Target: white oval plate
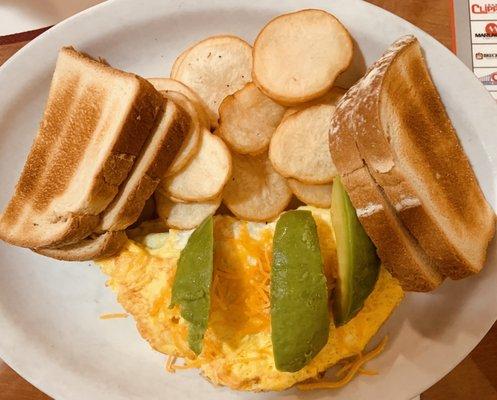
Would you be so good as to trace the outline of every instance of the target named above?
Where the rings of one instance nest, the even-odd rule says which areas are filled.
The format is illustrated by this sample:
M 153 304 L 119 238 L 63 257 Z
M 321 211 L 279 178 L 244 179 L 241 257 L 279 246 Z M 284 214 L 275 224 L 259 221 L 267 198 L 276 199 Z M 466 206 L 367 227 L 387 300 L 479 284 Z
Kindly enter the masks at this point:
M 53 261 L 25 250 L 0 244 L 0 356 L 30 382 L 57 399 L 196 399 L 319 399 L 333 396 L 337 399 L 409 399 L 431 386 L 456 366 L 483 337 L 497 317 L 497 251 L 495 241 L 491 247 L 488 265 L 481 275 L 459 282 L 447 282 L 433 294 L 410 294 L 381 331 L 390 335 L 388 350 L 370 366 L 381 373 L 376 377 L 360 377 L 338 392 L 320 391 L 305 394 L 292 390 L 281 393 L 249 394 L 213 387 L 194 371 L 169 375 L 164 370 L 164 356 L 152 351 L 138 335 L 132 319 L 105 321 L 99 319 L 99 314 L 121 310 L 112 292 L 104 287 L 105 279 L 98 269 L 86 263 L 72 264 Z M 360 1 L 342 0 L 212 0 L 205 2 L 190 0 L 115 0 L 92 8 L 58 25 L 24 48 L 0 69 L 0 206 L 6 205 L 40 120 L 58 50 L 61 46 L 72 45 L 95 56 L 102 56 L 114 66 L 146 76 L 166 76 L 175 57 L 190 43 L 212 34 L 229 33 L 239 35 L 250 41 L 270 18 L 282 13 L 304 8 L 322 8 L 330 11 L 341 19 L 358 43 L 363 55 L 355 60 L 355 75 L 361 64 L 370 64 L 379 57 L 389 44 L 403 34 L 414 33 L 422 43 L 432 74 L 487 196 L 495 209 L 497 197 L 497 109 L 495 103 L 473 75 L 449 50 L 412 25 L 380 9 Z

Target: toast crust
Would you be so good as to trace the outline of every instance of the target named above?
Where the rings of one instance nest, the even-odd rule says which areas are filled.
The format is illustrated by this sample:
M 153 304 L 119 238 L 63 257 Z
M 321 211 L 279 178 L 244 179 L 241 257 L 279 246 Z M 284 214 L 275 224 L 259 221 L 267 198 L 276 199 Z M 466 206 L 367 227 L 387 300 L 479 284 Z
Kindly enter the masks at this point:
M 113 232 L 107 232 L 95 238 L 87 238 L 75 244 L 65 246 L 57 248 L 33 249 L 36 253 L 59 260 L 68 261 L 86 261 L 95 260 L 111 256 L 120 251 L 127 241 L 127 235 L 122 231 L 117 231 Z

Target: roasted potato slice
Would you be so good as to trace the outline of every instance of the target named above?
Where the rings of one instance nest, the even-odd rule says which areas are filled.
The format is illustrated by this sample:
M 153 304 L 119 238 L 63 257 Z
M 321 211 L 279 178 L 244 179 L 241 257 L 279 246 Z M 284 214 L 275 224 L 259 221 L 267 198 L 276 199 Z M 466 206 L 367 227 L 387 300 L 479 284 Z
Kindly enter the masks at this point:
M 317 105 L 296 113 L 284 119 L 275 132 L 271 140 L 269 152 L 269 157 L 274 168 L 282 175 L 288 178 L 293 178 L 308 184 L 319 184 L 330 183 L 337 172 L 331 158 L 328 135 L 331 117 L 335 107 L 328 105 Z
M 158 216 L 166 223 L 166 225 L 170 228 L 185 230 L 194 229 L 207 217 L 214 214 L 221 204 L 221 195 L 214 199 L 203 202 L 186 203 L 182 202 L 178 203 L 169 198 L 161 191 L 155 191 L 155 197 Z
M 184 84 L 176 80 L 169 78 L 149 78 L 148 81 L 159 91 L 173 91 L 178 92 L 182 94 L 188 98 L 192 103 L 195 107 L 197 111 L 199 121 L 204 128 L 210 129 L 210 122 L 209 117 L 206 110 L 206 107 L 201 98 L 190 88 Z
M 331 194 L 332 186 L 331 184 L 313 185 L 302 183 L 295 179 L 289 178 L 287 182 L 294 195 L 301 201 L 306 204 L 312 206 L 320 208 L 330 208 L 331 204 Z
M 346 92 L 346 89 L 339 87 L 333 87 L 329 92 L 317 99 L 295 106 L 287 108 L 283 118 L 285 118 L 289 116 L 312 106 L 317 105 L 324 104 L 331 105 L 335 106 L 337 103 Z
M 215 198 L 220 194 L 229 178 L 231 174 L 232 166 L 231 155 L 227 147 L 221 139 L 205 129 L 203 129 L 200 147 L 196 154 L 183 169 L 176 174 L 168 177 L 160 183 L 161 189 L 169 196 L 188 202 L 201 202 Z
M 224 139 L 229 146 L 235 151 L 241 154 L 250 154 L 255 155 L 267 151 L 272 136 L 275 130 L 281 121 L 285 112 L 285 107 L 276 103 L 265 95 L 252 83 L 248 83 L 243 88 L 231 95 L 225 98 L 219 109 L 220 119 L 220 123 L 217 134 Z
M 207 106 L 212 127 L 216 127 L 218 123 L 218 109 L 224 98 L 240 89 L 251 80 L 252 60 L 252 47 L 243 40 L 235 36 L 215 36 L 206 39 L 192 46 L 185 54 L 174 73 L 174 78 L 182 82 L 194 90 L 201 98 Z
M 179 67 L 181 63 L 192 46 L 190 46 L 181 53 L 175 60 L 171 68 L 170 74 L 170 78 L 175 79 Z
M 322 10 L 308 9 L 277 17 L 269 22 L 259 34 L 254 44 L 253 55 L 253 80 L 264 93 L 276 101 L 284 105 L 295 105 L 313 100 L 325 94 L 332 86 L 337 76 L 349 66 L 352 60 L 353 52 L 353 44 L 351 36 L 342 24 L 332 15 Z
M 289 203 L 292 197 L 292 193 L 285 179 L 274 170 L 265 153 L 257 156 L 240 155 L 235 153 L 233 155 L 233 173 L 232 177 L 227 184 L 224 190 L 223 197 L 224 204 L 239 218 L 251 221 L 268 221 L 277 217 L 286 207 Z

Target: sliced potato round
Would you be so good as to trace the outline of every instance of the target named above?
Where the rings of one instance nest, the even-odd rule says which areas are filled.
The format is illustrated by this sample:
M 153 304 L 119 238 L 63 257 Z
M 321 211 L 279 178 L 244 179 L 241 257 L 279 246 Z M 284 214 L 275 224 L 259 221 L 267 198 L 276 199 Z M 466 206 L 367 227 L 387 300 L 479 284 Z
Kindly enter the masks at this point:
M 192 121 L 190 131 L 187 135 L 176 157 L 166 172 L 165 176 L 173 175 L 179 172 L 183 168 L 184 168 L 197 152 L 200 146 L 202 130 L 199 121 L 196 109 L 186 96 L 181 93 L 173 91 L 160 91 L 163 96 L 178 105 L 188 113 Z
M 241 154 L 250 154 L 255 155 L 266 151 L 268 147 L 272 135 L 282 119 L 286 108 L 278 104 L 265 95 L 252 83 L 248 83 L 241 89 L 223 100 L 219 109 L 220 119 L 217 134 L 222 137 L 233 150 Z
M 285 118 L 289 116 L 312 106 L 322 104 L 332 105 L 335 106 L 341 98 L 346 92 L 346 89 L 339 87 L 334 87 L 324 95 L 317 99 L 295 106 L 287 108 L 283 118 Z
M 315 99 L 326 93 L 332 86 L 337 76 L 349 66 L 352 60 L 353 52 L 353 44 L 351 36 L 342 24 L 332 15 L 322 10 L 308 9 L 276 17 L 265 26 L 259 34 L 254 44 L 253 55 L 253 80 L 262 91 L 275 100 L 285 105 L 294 105 Z
M 177 203 L 171 200 L 160 191 L 156 191 L 155 194 L 157 212 L 159 216 L 166 224 L 170 228 L 185 230 L 196 228 L 207 217 L 214 214 L 219 207 L 222 199 L 221 196 L 205 202 L 193 203 Z
M 168 78 L 149 78 L 148 81 L 154 86 L 156 90 L 161 91 L 173 91 L 181 93 L 185 96 L 192 102 L 196 109 L 198 114 L 198 118 L 200 122 L 205 128 L 210 129 L 210 120 L 206 110 L 206 106 L 196 92 L 184 84 L 174 79 Z
M 194 90 L 202 99 L 207 106 L 208 111 L 211 122 L 211 126 L 216 127 L 218 123 L 218 109 L 224 98 L 238 90 L 251 80 L 252 60 L 252 49 L 250 45 L 240 38 L 233 36 L 214 36 L 199 42 L 188 50 L 174 73 L 174 78 L 182 82 Z
M 293 193 L 299 200 L 308 205 L 320 208 L 329 208 L 331 205 L 331 194 L 332 186 L 331 184 L 313 185 L 302 183 L 297 180 L 290 178 L 288 180 L 288 184 Z
M 175 60 L 171 68 L 170 75 L 170 76 L 172 79 L 176 79 L 176 77 L 177 71 L 181 63 L 190 49 L 191 49 L 191 46 L 190 46 L 181 53 Z
M 268 159 L 266 154 L 255 156 L 241 155 L 233 153 L 233 175 L 225 187 L 223 195 L 223 200 L 225 204 L 238 218 L 253 221 L 268 221 L 277 217 L 286 207 L 289 203 L 292 197 L 292 193 L 284 178 L 274 170 Z
M 197 153 L 183 169 L 175 175 L 168 177 L 161 182 L 161 189 L 169 196 L 188 202 L 201 202 L 215 198 L 220 194 L 229 178 L 230 177 L 232 168 L 231 155 L 227 147 L 219 137 L 213 135 L 205 129 L 203 129 L 200 147 Z
M 317 105 L 296 113 L 284 119 L 276 130 L 271 140 L 269 151 L 269 157 L 274 168 L 282 175 L 288 178 L 293 178 L 308 184 L 319 184 L 330 183 L 337 172 L 331 158 L 328 136 L 331 118 L 335 107 L 330 105 Z

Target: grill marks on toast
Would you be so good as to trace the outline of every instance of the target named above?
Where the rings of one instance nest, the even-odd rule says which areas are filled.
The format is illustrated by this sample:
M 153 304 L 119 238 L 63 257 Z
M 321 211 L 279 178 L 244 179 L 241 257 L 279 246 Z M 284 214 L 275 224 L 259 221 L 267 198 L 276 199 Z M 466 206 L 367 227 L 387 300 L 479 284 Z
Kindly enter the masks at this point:
M 67 107 L 69 111 L 69 117 L 58 132 L 58 140 L 52 147 L 50 157 L 42 174 L 38 178 L 39 189 L 33 198 L 34 212 L 43 213 L 50 205 L 53 200 L 64 193 L 81 164 L 84 153 L 84 149 L 88 147 L 95 135 L 95 130 L 100 117 L 100 110 L 105 103 L 105 91 L 95 86 L 86 87 L 81 86 L 69 104 L 59 104 L 59 107 Z
M 153 193 L 180 149 L 193 121 L 184 109 L 170 101 L 164 100 L 166 105 L 164 114 L 159 120 L 155 130 L 150 136 L 126 181 L 123 185 L 119 193 L 103 214 L 99 230 L 104 231 L 114 231 L 124 229 L 136 221 L 144 207 L 146 201 Z
M 333 160 L 339 172 L 359 218 L 369 236 L 375 245 L 384 264 L 399 281 L 405 290 L 414 291 L 427 291 L 435 289 L 443 280 L 434 263 L 426 254 L 417 241 L 401 222 L 383 190 L 374 177 L 373 167 L 364 161 L 364 147 L 385 148 L 389 143 L 383 138 L 369 132 L 381 129 L 380 119 L 377 110 L 381 85 L 381 74 L 388 68 L 388 60 L 383 57 L 375 63 L 366 75 L 356 85 L 351 88 L 338 104 L 332 118 L 330 132 L 330 148 Z M 384 157 L 373 159 L 377 171 L 389 171 L 395 167 L 394 160 Z M 405 38 L 392 47 L 403 52 L 403 43 L 409 40 Z
M 427 69 L 417 40 L 411 35 L 398 40 L 368 71 L 364 78 L 351 88 L 337 107 L 330 132 L 330 144 L 334 161 L 342 176 L 352 173 L 365 166 L 391 212 L 386 229 L 396 230 L 407 246 L 415 252 L 410 264 L 416 273 L 422 272 L 427 279 L 433 279 L 426 288 L 440 284 L 442 274 L 458 280 L 483 268 L 487 248 L 495 229 L 495 216 L 485 199 Z M 393 255 L 387 252 L 402 250 L 389 245 L 387 239 L 375 240 L 372 226 L 366 230 L 385 260 Z M 409 271 L 398 265 L 388 265 L 406 288 L 411 286 Z
M 396 135 L 397 145 L 408 151 L 411 162 L 415 167 L 427 169 L 423 172 L 430 176 L 430 181 L 437 182 L 430 189 L 436 191 L 436 197 L 443 198 L 454 217 L 470 224 L 474 220 L 473 209 L 467 209 L 467 204 L 474 204 L 475 196 L 474 184 L 475 178 L 470 168 L 466 168 L 462 171 L 455 172 L 449 165 L 460 165 L 469 164 L 439 97 L 430 84 L 426 83 L 426 74 L 422 59 L 416 57 L 407 64 L 393 63 L 389 74 L 399 76 L 400 79 L 385 80 L 383 85 L 384 95 L 381 106 L 382 120 L 386 124 L 385 133 L 391 138 L 390 131 L 396 126 L 406 134 Z M 445 133 L 441 135 L 432 134 L 437 131 Z M 432 154 L 435 148 L 438 154 Z M 461 201 L 449 201 L 455 199 Z
M 383 186 L 390 201 L 397 206 L 399 216 L 427 253 L 435 260 L 441 272 L 453 279 L 459 279 L 480 271 L 484 264 L 487 248 L 495 229 L 494 214 L 483 195 L 473 171 L 430 76 L 417 41 L 413 41 L 402 54 L 395 56 L 384 76 L 379 106 L 383 132 L 379 132 L 391 140 L 389 148 L 397 168 L 383 175 L 378 173 L 378 182 Z M 419 200 L 407 206 L 401 202 L 406 198 Z M 384 183 L 394 177 L 399 182 L 396 186 Z
M 44 119 L 40 126 L 40 132 L 31 150 L 24 167 L 20 178 L 16 186 L 16 192 L 15 196 L 19 197 L 19 202 L 10 202 L 3 214 L 3 219 L 6 224 L 15 225 L 22 216 L 24 207 L 33 199 L 34 208 L 37 208 L 36 192 L 40 189 L 40 179 L 44 174 L 45 167 L 49 162 L 51 158 L 51 153 L 45 149 L 52 147 L 58 140 L 57 136 L 48 134 L 51 130 L 55 129 L 53 119 Z M 71 104 L 73 96 L 78 84 L 78 77 L 69 81 L 67 86 L 63 87 L 57 95 L 49 98 L 44 115 L 53 115 L 55 120 L 65 123 L 70 115 L 70 107 L 60 107 L 60 104 Z M 51 85 L 55 87 L 55 80 Z
M 24 247 L 36 248 L 57 247 L 77 242 L 91 234 L 99 223 L 99 215 L 113 199 L 132 167 L 155 123 L 157 115 L 162 112 L 163 102 L 162 96 L 145 79 L 115 69 L 87 57 L 71 48 L 63 48 L 60 52 L 51 86 L 43 121 L 34 142 L 15 192 L 4 213 L 0 215 L 0 238 L 10 243 Z

